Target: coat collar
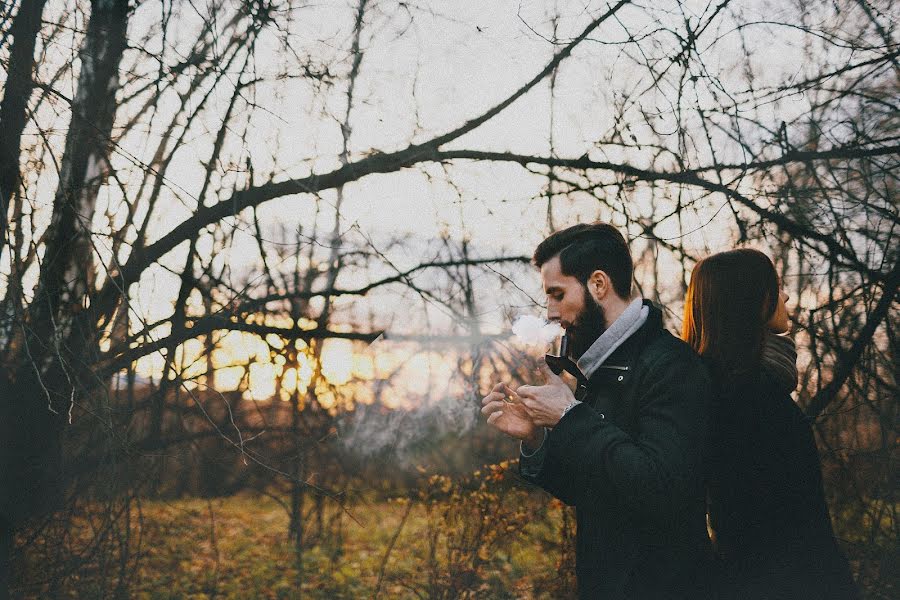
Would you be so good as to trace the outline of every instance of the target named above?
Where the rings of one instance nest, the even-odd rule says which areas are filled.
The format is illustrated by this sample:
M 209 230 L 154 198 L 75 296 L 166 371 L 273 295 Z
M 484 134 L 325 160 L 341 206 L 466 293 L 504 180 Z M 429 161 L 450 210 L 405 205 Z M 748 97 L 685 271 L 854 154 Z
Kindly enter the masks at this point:
M 638 330 L 630 336 L 617 348 L 608 357 L 594 372 L 591 379 L 610 370 L 620 371 L 624 374 L 632 370 L 635 361 L 643 348 L 663 331 L 662 316 L 662 311 L 648 300 L 644 299 L 642 303 L 649 311 L 646 319 Z
M 608 327 L 576 362 L 577 366 L 586 379 L 590 379 L 594 373 L 628 338 L 637 333 L 649 316 L 649 307 L 645 306 L 641 298 L 636 298 L 629 304 L 618 318 Z

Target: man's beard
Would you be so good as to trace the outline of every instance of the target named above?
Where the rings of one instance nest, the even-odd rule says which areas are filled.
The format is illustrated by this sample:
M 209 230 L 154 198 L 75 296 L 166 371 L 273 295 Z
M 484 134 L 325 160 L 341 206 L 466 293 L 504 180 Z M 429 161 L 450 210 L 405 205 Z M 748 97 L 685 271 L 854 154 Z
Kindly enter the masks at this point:
M 569 340 L 572 358 L 576 360 L 584 354 L 606 329 L 605 314 L 602 306 L 598 304 L 590 294 L 586 286 L 584 286 L 584 308 L 573 323 L 565 330 Z

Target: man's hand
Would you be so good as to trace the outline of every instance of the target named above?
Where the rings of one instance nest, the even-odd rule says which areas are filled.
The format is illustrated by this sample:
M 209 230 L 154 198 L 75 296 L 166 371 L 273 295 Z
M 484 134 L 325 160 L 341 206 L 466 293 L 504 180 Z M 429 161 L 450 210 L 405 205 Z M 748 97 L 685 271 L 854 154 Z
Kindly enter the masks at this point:
M 529 417 L 527 411 L 515 392 L 505 383 L 497 383 L 489 394 L 482 399 L 482 414 L 486 415 L 488 424 L 512 437 L 522 440 L 528 446 L 532 448 L 538 447 L 542 440 L 543 430 L 535 425 Z M 509 396 L 513 397 L 513 401 L 504 401 Z
M 552 428 L 558 423 L 564 410 L 575 398 L 569 386 L 562 378 L 545 367 L 544 371 L 548 382 L 542 386 L 531 386 L 527 385 L 519 387 L 517 392 L 520 397 L 528 415 L 535 426 Z

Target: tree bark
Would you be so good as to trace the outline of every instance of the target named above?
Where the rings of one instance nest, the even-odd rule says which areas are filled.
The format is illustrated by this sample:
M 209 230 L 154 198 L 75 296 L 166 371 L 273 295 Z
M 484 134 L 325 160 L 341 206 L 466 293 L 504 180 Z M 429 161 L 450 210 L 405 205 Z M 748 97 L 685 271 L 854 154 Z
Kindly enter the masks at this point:
M 6 462 L 0 476 L 0 520 L 6 519 L 14 531 L 24 520 L 52 509 L 59 499 L 62 434 L 81 384 L 92 373 L 85 367 L 96 354 L 97 334 L 88 327 L 72 327 L 79 319 L 75 318 L 89 303 L 93 277 L 90 225 L 99 188 L 108 167 L 112 129 L 115 117 L 119 67 L 126 45 L 126 31 L 130 12 L 127 0 L 92 0 L 91 16 L 79 54 L 81 67 L 50 223 L 46 235 L 46 250 L 34 298 L 18 331 L 17 355 L 11 368 L 0 379 L 0 395 L 5 426 L 1 452 Z
M 41 17 L 46 0 L 31 0 L 22 3 L 9 31 L 13 39 L 10 51 L 4 95 L 0 107 L 0 231 L 6 232 L 10 200 L 19 188 L 20 180 L 19 162 L 21 136 L 28 119 L 28 103 L 34 87 L 33 72 L 36 39 L 41 27 Z
M 34 0 L 22 4 L 13 21 L 10 32 L 12 39 L 3 98 L 0 102 L 0 231 L 6 241 L 10 201 L 19 188 L 20 180 L 19 162 L 21 135 L 28 120 L 28 104 L 33 88 L 34 49 L 41 24 L 41 17 L 46 0 Z M 11 556 L 13 545 L 13 530 L 8 518 L 7 498 L 10 487 L 5 479 L 12 469 L 13 452 L 7 444 L 15 434 L 9 404 L 11 399 L 9 383 L 0 379 L 0 458 L 0 600 L 9 599 Z

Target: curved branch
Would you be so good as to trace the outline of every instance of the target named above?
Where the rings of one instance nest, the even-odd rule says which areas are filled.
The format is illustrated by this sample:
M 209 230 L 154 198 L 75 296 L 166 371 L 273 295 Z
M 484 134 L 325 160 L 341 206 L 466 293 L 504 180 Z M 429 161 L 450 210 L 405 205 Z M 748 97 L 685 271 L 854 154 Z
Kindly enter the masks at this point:
M 746 171 L 763 169 L 791 164 L 840 159 L 859 159 L 895 155 L 900 156 L 900 144 L 888 146 L 868 147 L 852 146 L 838 147 L 820 151 L 790 151 L 775 159 L 732 164 L 723 164 L 671 172 L 642 169 L 625 164 L 590 160 L 587 156 L 574 159 L 535 156 L 498 152 L 467 150 L 440 151 L 433 154 L 431 159 L 439 161 L 461 159 L 516 162 L 523 165 L 530 164 L 540 164 L 553 167 L 566 167 L 574 169 L 593 169 L 614 171 L 644 179 L 650 178 L 683 178 L 713 171 Z
M 818 391 L 807 406 L 806 413 L 811 418 L 818 418 L 835 397 L 851 374 L 865 349 L 872 340 L 879 326 L 888 314 L 897 298 L 898 286 L 900 286 L 900 262 L 898 262 L 884 284 L 884 293 L 873 311 L 869 314 L 865 325 L 851 347 L 846 353 L 839 356 L 839 361 L 831 381 L 823 388 Z
M 142 357 L 170 346 L 176 346 L 190 339 L 222 330 L 247 332 L 263 336 L 270 334 L 275 334 L 287 339 L 309 341 L 315 339 L 327 339 L 331 338 L 363 341 L 371 343 L 384 332 L 363 333 L 357 332 L 340 332 L 322 328 L 308 329 L 278 327 L 240 321 L 232 321 L 228 317 L 217 315 L 210 315 L 192 321 L 188 320 L 185 327 L 161 339 L 148 342 L 127 350 L 112 349 L 101 357 L 97 371 L 97 379 L 102 380 Z
M 259 298 L 251 298 L 239 304 L 236 312 L 262 306 L 275 301 L 291 299 L 309 299 L 322 296 L 364 296 L 374 289 L 393 283 L 404 282 L 411 275 L 419 271 L 434 268 L 442 268 L 466 266 L 489 265 L 511 262 L 526 264 L 530 264 L 530 257 L 521 256 L 507 257 L 445 261 L 440 261 L 417 265 L 398 274 L 380 279 L 357 288 L 343 289 L 339 288 L 319 290 L 288 292 L 279 294 L 272 294 Z
M 208 207 L 200 206 L 194 214 L 151 245 L 134 251 L 120 271 L 112 274 L 99 298 L 100 306 L 111 306 L 111 297 L 136 279 L 144 269 L 206 226 L 272 199 L 302 193 L 317 193 L 356 181 L 369 174 L 394 172 L 428 159 L 441 146 L 458 138 L 480 126 L 504 110 L 555 70 L 592 31 L 631 1 L 621 0 L 591 22 L 580 35 L 558 52 L 536 76 L 497 105 L 455 129 L 419 144 L 413 144 L 402 150 L 388 153 L 378 152 L 323 175 L 313 174 L 304 178 L 269 183 L 237 192 L 227 199 Z
M 509 153 L 458 150 L 456 151 L 437 151 L 432 154 L 431 159 L 437 161 L 461 159 L 514 162 L 522 165 L 537 164 L 554 167 L 564 167 L 583 170 L 606 170 L 621 174 L 642 181 L 662 181 L 693 186 L 720 193 L 752 211 L 762 218 L 774 224 L 783 231 L 799 239 L 814 240 L 824 245 L 834 257 L 840 257 L 848 261 L 857 269 L 874 280 L 881 281 L 885 279 L 886 275 L 862 263 L 852 250 L 840 245 L 835 239 L 816 230 L 792 220 L 783 214 L 760 207 L 755 202 L 726 185 L 710 181 L 699 176 L 697 171 L 657 171 L 638 168 L 625 164 L 591 160 L 585 156 L 577 159 L 563 159 L 548 157 L 521 155 Z M 891 147 L 889 152 L 874 148 L 871 155 L 888 153 L 900 154 L 900 147 Z M 806 156 L 806 162 L 811 161 L 812 157 Z M 828 158 L 835 158 L 835 152 Z

